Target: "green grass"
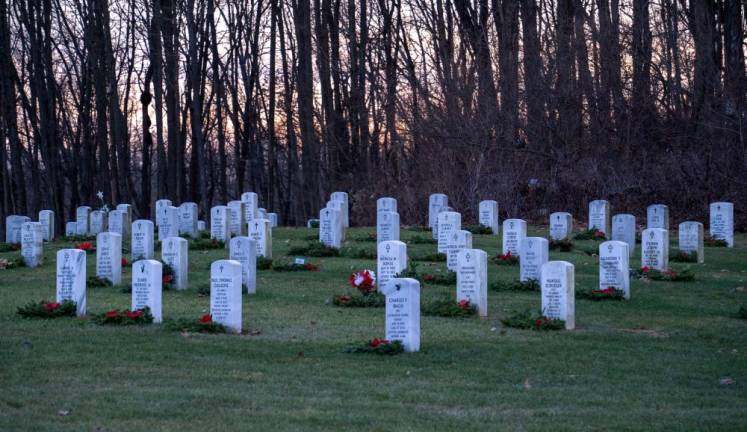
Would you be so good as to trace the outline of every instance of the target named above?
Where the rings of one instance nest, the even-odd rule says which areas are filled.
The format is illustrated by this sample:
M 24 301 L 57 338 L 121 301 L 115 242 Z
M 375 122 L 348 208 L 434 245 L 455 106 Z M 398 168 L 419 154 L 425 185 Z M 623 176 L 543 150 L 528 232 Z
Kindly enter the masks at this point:
M 686 283 L 632 281 L 632 300 L 621 302 L 576 301 L 576 331 L 539 332 L 504 328 L 499 321 L 517 311 L 540 308 L 539 292 L 489 292 L 489 318 L 421 317 L 421 352 L 393 357 L 345 353 L 345 348 L 385 334 L 383 308 L 339 308 L 331 305 L 332 295 L 348 291 L 347 280 L 350 271 L 375 267 L 375 261 L 342 257 L 306 259 L 320 266 L 320 272 L 259 272 L 257 296 L 243 298 L 244 327 L 254 335 L 183 335 L 157 326 L 107 327 L 77 319 L 29 320 L 15 315 L 16 306 L 54 297 L 55 250 L 71 245 L 60 241 L 45 247 L 45 264 L 37 269 L 0 270 L 0 425 L 1 431 L 274 430 L 745 430 L 747 418 L 747 321 L 735 317 L 741 303 L 746 305 L 747 267 L 746 236 L 737 236 L 738 248 L 706 248 L 706 264 L 671 264 L 676 270 L 690 266 L 696 273 L 697 281 Z M 209 284 L 209 262 L 227 257 L 227 250 L 190 251 L 190 290 L 163 292 L 163 318 L 198 318 L 209 310 L 209 297 L 198 296 L 197 287 Z M 551 259 L 568 259 L 575 264 L 578 289 L 596 288 L 598 271 L 596 258 L 575 250 L 571 252 L 550 252 Z M 130 295 L 119 292 L 121 287 L 88 289 L 88 314 L 130 307 Z M 313 229 L 275 229 L 274 257 L 284 257 L 290 245 L 303 245 Z M 520 267 L 489 264 L 489 282 L 517 280 Z M 501 251 L 499 236 L 475 235 L 472 243 L 492 256 Z M 455 286 L 424 285 L 422 302 L 455 295 Z M 435 252 L 434 244 L 407 244 L 411 256 Z M 420 272 L 445 271 L 445 263 L 419 263 Z M 347 238 L 361 238 L 372 229 L 351 229 Z M 423 237 L 424 233 L 402 230 L 402 238 Z M 88 275 L 95 274 L 95 256 L 88 256 Z M 595 247 L 599 242 L 577 240 L 576 247 Z M 734 385 L 719 385 L 724 376 L 735 380 Z M 639 252 L 630 261 L 635 268 L 640 264 Z M 125 268 L 123 283 L 129 284 L 130 268 Z M 367 243 L 349 242 L 344 246 L 367 247 Z M 18 252 L 0 253 L 0 258 L 13 258 Z M 547 230 L 531 230 L 530 235 L 545 235 Z

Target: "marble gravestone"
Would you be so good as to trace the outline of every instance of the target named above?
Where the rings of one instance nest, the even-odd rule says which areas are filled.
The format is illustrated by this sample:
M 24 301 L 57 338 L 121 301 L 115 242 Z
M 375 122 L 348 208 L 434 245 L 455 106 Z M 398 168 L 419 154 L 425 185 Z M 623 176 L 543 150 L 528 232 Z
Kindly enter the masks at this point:
M 245 236 L 247 232 L 246 213 L 243 201 L 235 200 L 229 202 L 227 206 L 229 210 L 229 218 L 230 232 L 231 236 Z M 200 231 L 199 226 L 199 220 L 198 223 L 198 232 Z
M 641 266 L 661 271 L 668 271 L 669 249 L 669 238 L 668 231 L 660 228 L 650 228 L 643 231 L 641 241 L 641 257 L 642 261 Z
M 179 236 L 179 209 L 173 206 L 169 206 L 162 209 L 160 212 L 164 214 L 160 218 L 160 223 L 158 226 L 158 240 L 163 241 L 167 238 Z
M 90 212 L 90 223 L 89 234 L 95 236 L 103 232 L 106 232 L 108 228 L 108 213 L 101 210 L 95 210 Z
M 87 206 L 81 206 L 76 208 L 76 235 L 83 236 L 89 235 L 90 225 L 90 219 L 91 207 Z
M 270 225 L 270 221 L 265 219 L 254 219 L 249 225 L 249 237 L 256 242 L 257 250 L 257 255 L 267 258 L 272 258 L 272 229 Z
M 118 285 L 121 283 L 122 269 L 122 236 L 116 233 L 108 232 L 102 232 L 97 235 L 96 248 L 96 276 L 110 281 L 114 285 Z
M 41 210 L 38 215 L 39 222 L 41 223 L 44 228 L 44 236 L 43 234 L 44 241 L 53 241 L 55 238 L 55 215 L 54 211 L 50 210 Z
M 168 207 L 172 207 L 172 202 L 167 199 L 160 199 L 155 202 L 155 206 L 156 222 L 155 220 L 156 227 L 160 227 L 160 225 L 165 221 L 162 219 L 166 217 L 166 212 L 163 210 Z
M 555 212 L 550 215 L 549 224 L 549 235 L 551 240 L 559 241 L 566 240 L 570 240 L 573 229 L 573 218 L 571 214 L 567 212 Z
M 449 240 L 455 231 L 461 230 L 461 214 L 456 212 L 444 211 L 438 214 L 437 222 L 438 230 L 438 244 L 437 251 L 440 253 L 446 253 Z
M 122 232 L 123 238 L 131 233 L 132 215 L 132 205 L 128 204 L 118 204 L 115 209 L 124 213 L 123 227 Z
M 389 280 L 394 278 L 408 267 L 407 249 L 406 243 L 396 240 L 380 242 L 377 247 L 377 284 L 379 288 L 383 287 Z
M 314 228 L 314 225 L 319 226 L 320 220 L 318 219 L 313 218 L 308 220 L 307 221 L 306 227 L 309 229 Z
M 197 229 L 199 233 L 205 232 L 206 230 L 206 222 L 202 220 L 198 220 L 197 225 Z
M 549 243 L 547 239 L 540 237 L 526 237 L 521 240 L 520 247 L 520 279 L 522 282 L 530 280 L 540 280 L 542 266 L 549 261 Z
M 602 290 L 610 288 L 624 292 L 625 299 L 630 299 L 630 269 L 629 260 L 630 258 L 629 247 L 626 242 L 612 240 L 601 243 L 599 247 L 599 289 Z
M 448 197 L 444 194 L 438 193 L 434 193 L 429 196 L 429 207 L 428 222 L 428 226 L 432 228 L 437 224 L 437 220 L 438 214 L 447 209 L 448 205 Z
M 178 207 L 179 215 L 179 222 L 178 235 L 185 235 L 191 237 L 196 237 L 197 233 L 198 205 L 193 202 L 185 202 Z
M 488 313 L 487 294 L 487 256 L 486 252 L 478 249 L 463 249 L 459 251 L 457 258 L 457 302 L 464 300 L 468 300 L 470 304 L 476 307 L 480 317 L 487 317 Z
M 86 252 L 78 249 L 60 249 L 56 255 L 56 302 L 61 303 L 67 300 L 75 302 L 77 307 L 76 316 L 84 316 L 86 313 Z
M 108 215 L 108 231 L 116 233 L 125 236 L 126 212 L 119 210 L 111 210 Z
M 484 200 L 479 203 L 479 224 L 491 229 L 493 234 L 496 235 L 499 233 L 499 228 L 498 203 L 493 200 Z
M 689 253 L 694 252 L 697 254 L 697 263 L 704 263 L 704 229 L 703 224 L 699 222 L 687 221 L 679 224 L 678 229 L 678 247 L 681 252 Z
M 458 230 L 452 232 L 447 242 L 446 248 L 447 262 L 447 268 L 449 271 L 456 272 L 458 265 L 458 255 L 461 250 L 466 249 L 472 249 L 472 236 L 471 232 L 464 230 Z
M 22 226 L 24 223 L 31 222 L 30 218 L 26 216 L 15 215 L 11 215 L 6 217 L 6 243 L 13 244 L 21 244 L 21 238 Z
M 541 275 L 541 308 L 543 316 L 552 319 L 559 319 L 565 321 L 565 329 L 572 330 L 575 328 L 575 269 L 572 263 L 564 261 L 549 261 L 542 266 Z
M 72 222 L 67 222 L 65 225 L 65 236 L 76 236 L 77 234 L 77 222 L 71 221 Z
M 399 214 L 391 211 L 381 211 L 377 213 L 377 225 L 376 236 L 377 244 L 385 241 L 400 240 L 400 233 Z
M 131 242 L 131 257 L 132 261 L 152 259 L 154 258 L 154 226 L 152 221 L 144 219 L 140 219 L 135 221 L 132 225 Z
M 21 254 L 26 267 L 33 268 L 40 266 L 43 261 L 43 247 L 45 227 L 39 222 L 26 222 L 22 224 L 21 235 Z
M 609 234 L 611 228 L 610 223 L 611 211 L 609 202 L 605 200 L 597 200 L 589 202 L 589 212 L 588 229 L 590 230 L 595 228 L 607 235 Z
M 279 222 L 278 221 L 278 214 L 273 212 L 267 214 L 267 217 L 270 222 L 272 228 L 274 228 L 278 227 Z
M 628 214 L 617 214 L 612 219 L 612 240 L 621 241 L 627 244 L 630 257 L 632 255 L 636 247 L 636 219 L 634 215 Z
M 257 246 L 255 241 L 248 237 L 244 236 L 239 236 L 231 239 L 229 243 L 229 259 L 234 260 L 240 263 L 242 268 L 242 285 L 247 289 L 247 294 L 251 295 L 256 293 L 256 278 L 257 272 L 256 268 Z
M 339 221 L 340 243 L 344 242 L 346 238 L 346 232 L 345 227 L 343 223 L 344 207 L 344 202 L 332 200 L 327 203 L 325 208 L 331 209 L 339 212 Z
M 385 317 L 385 339 L 392 341 L 399 341 L 403 344 L 405 352 L 418 352 L 420 348 L 420 284 L 417 280 L 409 278 L 395 278 L 389 280 L 386 284 L 380 285 L 382 293 L 386 296 Z
M 669 213 L 668 206 L 661 204 L 652 204 L 647 209 L 647 228 L 660 228 L 664 229 L 669 230 Z
M 229 208 L 225 206 L 216 206 L 211 209 L 210 222 L 211 223 L 210 238 L 219 241 L 224 242 L 226 247 L 228 246 L 228 242 L 230 239 L 230 214 L 231 212 Z
M 257 209 L 257 212 L 256 219 L 268 219 L 267 216 L 267 211 L 265 208 L 261 208 L 261 207 Z
M 163 268 L 162 263 L 156 260 L 148 259 L 135 261 L 132 266 L 132 279 L 131 286 L 132 290 L 131 309 L 132 311 L 148 308 L 153 316 L 153 323 L 162 323 L 162 298 Z
M 377 213 L 382 212 L 393 212 L 398 213 L 398 207 L 396 198 L 387 197 L 384 197 L 377 199 Z
M 329 247 L 340 249 L 342 242 L 342 232 L 343 230 L 340 211 L 326 207 L 320 211 L 319 222 L 319 241 Z
M 213 321 L 226 327 L 229 332 L 236 333 L 241 333 L 242 329 L 242 271 L 240 262 L 232 260 L 219 260 L 212 263 L 210 277 L 210 311 Z
M 170 237 L 162 240 L 161 251 L 161 260 L 173 268 L 174 276 L 173 285 L 178 290 L 183 290 L 188 288 L 188 241 L 180 237 Z
M 710 210 L 709 233 L 712 238 L 726 241 L 728 247 L 734 247 L 734 208 L 733 203 L 727 202 L 718 202 L 710 204 Z
M 333 192 L 331 195 L 331 201 L 336 201 L 342 203 L 341 210 L 341 219 L 343 228 L 347 228 L 350 226 L 349 221 L 349 196 L 347 192 Z
M 526 221 L 519 219 L 508 219 L 503 222 L 502 247 L 502 253 L 504 254 L 511 253 L 511 255 L 519 257 L 521 256 L 521 242 L 526 237 L 527 227 Z
M 246 192 L 241 194 L 241 200 L 244 204 L 245 217 L 244 218 L 247 224 L 257 218 L 258 208 L 258 204 L 259 200 L 257 194 L 253 192 Z

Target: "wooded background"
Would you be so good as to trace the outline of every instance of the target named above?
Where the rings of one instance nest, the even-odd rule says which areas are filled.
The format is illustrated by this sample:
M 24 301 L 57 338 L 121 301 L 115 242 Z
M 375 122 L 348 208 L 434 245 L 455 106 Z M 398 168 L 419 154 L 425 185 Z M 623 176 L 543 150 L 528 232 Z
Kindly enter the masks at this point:
M 480 199 L 497 199 L 503 215 L 542 220 L 552 211 L 570 211 L 583 221 L 589 199 L 610 199 L 614 211 L 632 211 L 642 216 L 646 204 L 669 203 L 673 218 L 706 218 L 708 201 L 734 201 L 738 226 L 745 224 L 742 210 L 747 204 L 747 149 L 745 145 L 745 2 L 718 0 L 81 0 L 0 0 L 0 188 L 0 225 L 7 214 L 34 214 L 45 207 L 56 211 L 58 224 L 73 219 L 76 205 L 99 205 L 95 192 L 102 190 L 108 203 L 133 203 L 137 215 L 150 218 L 155 198 L 198 202 L 203 219 L 211 206 L 238 198 L 242 191 L 257 191 L 263 207 L 278 212 L 285 223 L 296 224 L 316 215 L 334 189 L 350 192 L 353 222 L 371 224 L 375 217 L 375 198 L 396 196 L 404 223 L 425 223 L 429 193 L 446 192 L 452 206 L 472 219 Z

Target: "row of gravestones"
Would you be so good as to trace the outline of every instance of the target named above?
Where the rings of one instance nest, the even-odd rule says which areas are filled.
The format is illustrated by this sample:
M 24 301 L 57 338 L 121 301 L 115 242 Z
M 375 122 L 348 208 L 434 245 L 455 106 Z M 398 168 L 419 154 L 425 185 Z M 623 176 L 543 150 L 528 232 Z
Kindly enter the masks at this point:
M 224 325 L 232 331 L 241 332 L 241 308 L 242 286 L 248 295 L 256 294 L 256 263 L 257 249 L 256 242 L 248 237 L 240 236 L 230 240 L 229 259 L 216 261 L 211 266 L 211 313 L 215 321 Z M 56 298 L 59 303 L 68 299 L 77 303 L 77 315 L 86 315 L 86 252 L 78 249 L 61 249 L 57 254 Z M 149 307 L 156 323 L 162 321 L 163 264 L 155 259 L 143 258 L 132 263 L 132 310 Z M 97 238 L 96 272 L 98 276 L 118 285 L 121 281 L 121 235 L 114 233 L 100 233 Z M 162 253 L 162 261 L 173 268 L 174 274 L 174 285 L 176 289 L 187 289 L 188 251 L 185 238 L 171 237 L 165 241 Z
M 345 237 L 346 230 L 349 226 L 349 201 L 347 192 L 335 192 L 331 194 L 330 199 L 326 204 L 325 208 L 320 210 L 318 222 L 319 226 L 319 242 L 331 248 L 340 249 Z M 311 226 L 312 220 L 306 225 Z

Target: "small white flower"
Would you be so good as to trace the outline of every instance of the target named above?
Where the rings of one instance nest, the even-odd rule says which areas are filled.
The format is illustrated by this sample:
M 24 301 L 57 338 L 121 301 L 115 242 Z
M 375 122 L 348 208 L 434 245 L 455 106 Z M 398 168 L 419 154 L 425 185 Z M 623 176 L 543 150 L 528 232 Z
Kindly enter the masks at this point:
M 98 191 L 96 195 L 100 200 L 103 200 L 104 196 L 104 195 L 103 191 Z

